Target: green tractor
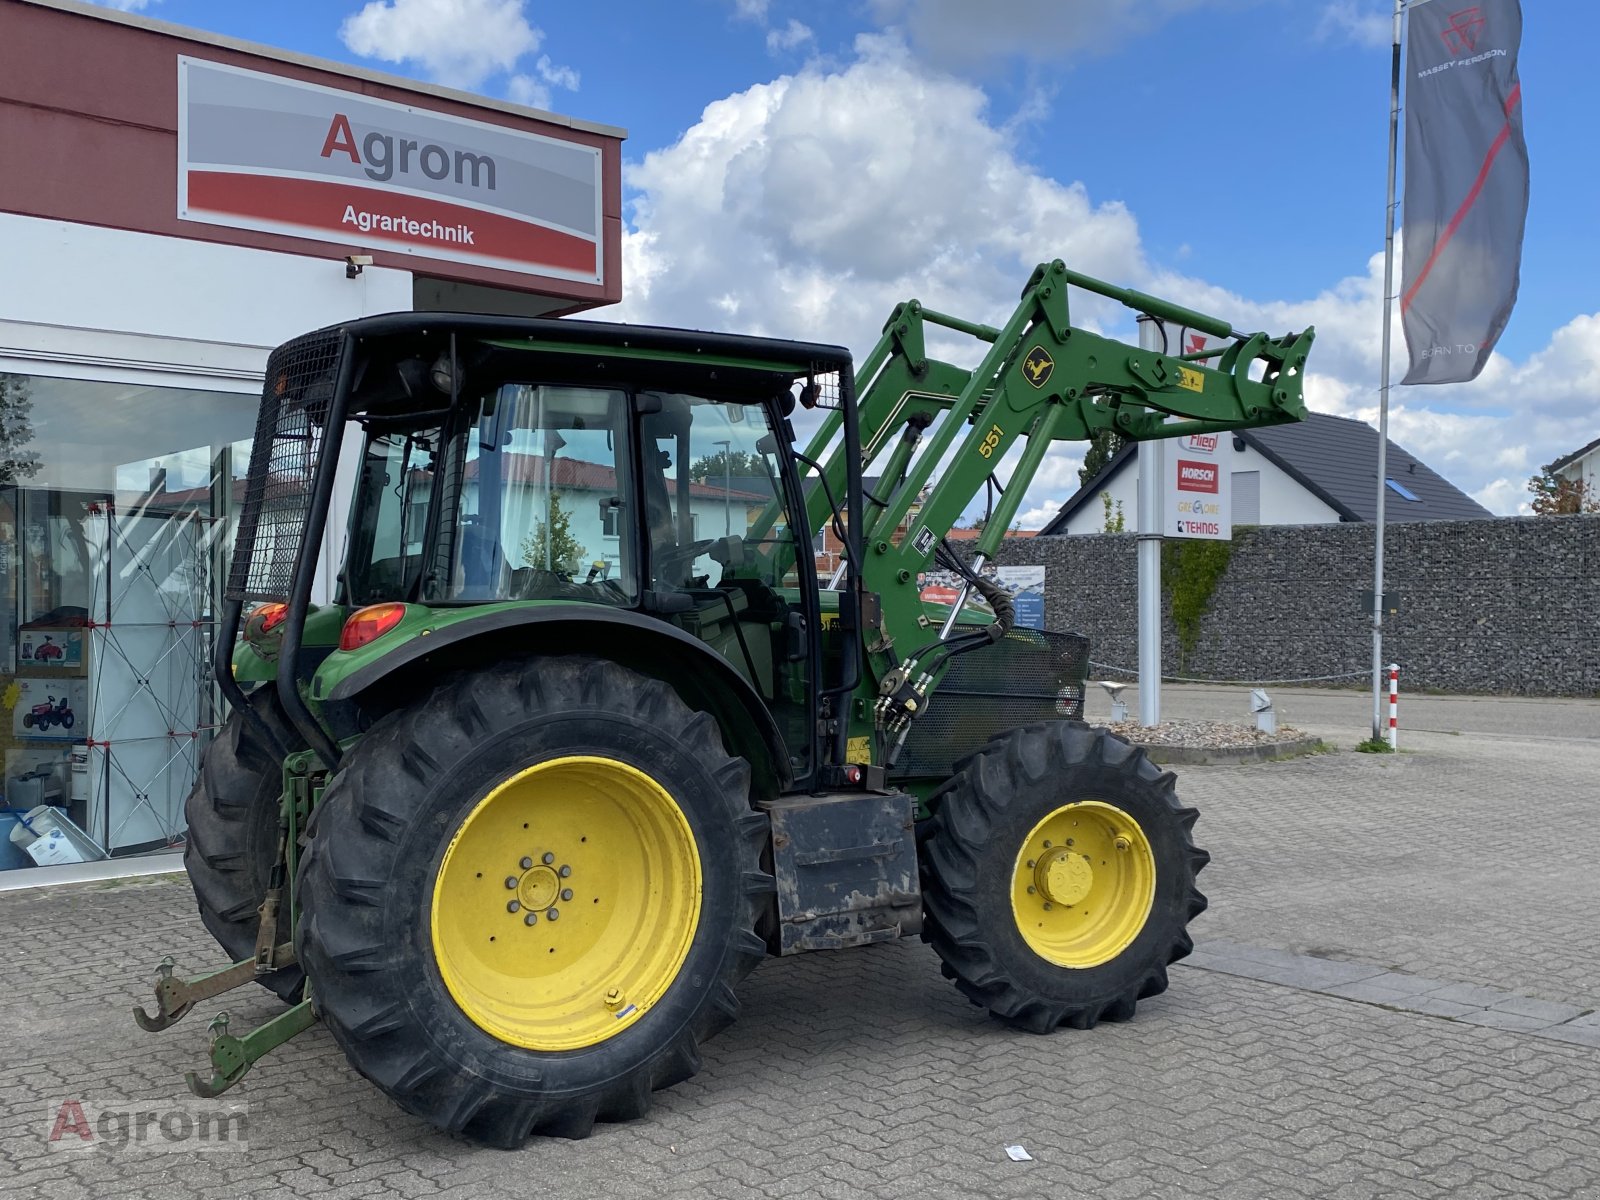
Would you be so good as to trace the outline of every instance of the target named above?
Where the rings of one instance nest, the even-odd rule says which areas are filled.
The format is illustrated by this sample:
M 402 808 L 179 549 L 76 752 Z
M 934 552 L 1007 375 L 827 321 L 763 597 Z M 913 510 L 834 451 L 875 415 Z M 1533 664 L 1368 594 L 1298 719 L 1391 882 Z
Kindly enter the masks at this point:
M 212 1021 L 211 1072 L 189 1084 L 207 1097 L 233 1086 L 262 1055 L 320 1019 L 359 1071 L 405 1109 L 444 1129 L 501 1147 L 643 1115 L 655 1091 L 695 1074 L 704 1041 L 736 1018 L 738 982 L 764 957 L 922 936 L 967 998 L 1035 1033 L 1129 1018 L 1192 945 L 1185 926 L 1203 909 L 1191 810 L 1139 749 L 1081 721 L 1089 649 L 1081 637 L 1016 628 L 1012 598 L 985 571 L 1048 449 L 1108 430 L 1135 440 L 1299 420 L 1310 331 L 1275 339 L 1073 273 L 1057 261 L 1037 268 L 1007 326 L 992 329 L 902 303 L 859 372 L 839 346 L 599 323 L 420 313 L 362 319 L 297 338 L 271 355 L 217 644 L 216 679 L 232 708 L 189 799 L 187 864 L 204 922 L 235 963 L 188 979 L 163 963 L 146 1029 L 166 1028 L 201 1001 L 256 980 L 291 1006 L 247 1034 Z M 1069 283 L 1226 340 L 1226 348 L 1189 355 L 1137 349 L 1069 324 Z M 988 344 L 975 370 L 928 356 L 930 326 Z M 344 526 L 347 548 L 330 596 L 311 603 L 327 530 Z M 987 489 L 993 504 L 970 557 L 944 536 Z M 938 569 L 958 584 L 955 604 L 925 604 L 918 578 Z M 843 548 L 837 571 L 818 561 L 813 539 L 826 528 Z M 816 425 L 806 451 L 796 448 L 796 419 Z

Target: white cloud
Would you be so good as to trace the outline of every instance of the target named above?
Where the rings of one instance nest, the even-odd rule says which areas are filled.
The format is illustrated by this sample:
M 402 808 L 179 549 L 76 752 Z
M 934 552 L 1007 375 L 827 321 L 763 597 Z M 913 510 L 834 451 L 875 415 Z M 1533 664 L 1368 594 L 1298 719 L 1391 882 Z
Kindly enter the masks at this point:
M 903 30 L 910 44 L 932 61 L 944 65 L 969 65 L 989 59 L 1016 55 L 1041 61 L 1107 51 L 1128 38 L 1153 31 L 1173 17 L 1190 10 L 1225 5 L 1236 7 L 1252 0 L 992 0 L 980 5 L 967 0 L 871 0 L 871 8 L 881 24 Z
M 772 29 L 767 32 L 766 45 L 769 53 L 775 54 L 796 49 L 807 42 L 814 41 L 814 34 L 810 27 L 791 17 L 786 26 L 781 29 Z
M 770 0 L 734 0 L 735 15 L 739 19 L 765 23 L 770 6 Z
M 536 63 L 533 74 L 521 73 L 514 75 L 507 81 L 506 90 L 507 97 L 516 103 L 539 109 L 549 110 L 552 103 L 552 87 L 575 91 L 580 87 L 579 73 L 573 68 L 554 65 L 548 57 L 542 54 Z
M 1350 42 L 1366 48 L 1385 48 L 1393 45 L 1393 6 L 1386 11 L 1365 0 L 1335 0 L 1324 6 L 1318 25 L 1318 36 L 1326 40 Z
M 338 33 L 343 43 L 355 54 L 388 62 L 416 64 L 432 81 L 475 91 L 492 75 L 512 71 L 523 56 L 539 50 L 544 34 L 528 22 L 522 0 L 371 0 L 343 22 Z
M 124 12 L 135 12 L 143 10 L 149 6 L 152 0 L 91 0 L 97 4 Z
M 715 102 L 680 139 L 628 168 L 632 219 L 624 237 L 625 299 L 615 318 L 844 343 L 861 356 L 871 347 L 894 303 L 914 296 L 936 309 L 993 325 L 1007 318 L 1033 265 L 1059 256 L 1076 269 L 1223 316 L 1237 327 L 1280 333 L 1317 325 L 1306 394 L 1311 408 L 1376 421 L 1383 259 L 1375 254 L 1362 271 L 1302 300 L 1250 300 L 1146 259 L 1134 217 L 1120 204 L 1096 201 L 1085 186 L 1046 177 L 1020 157 L 1012 131 L 990 121 L 984 92 L 970 83 L 930 70 L 892 36 L 860 38 L 853 63 L 831 70 L 815 65 Z M 1472 385 L 1394 389 L 1390 408 L 1393 438 L 1495 511 L 1515 511 L 1533 469 L 1594 438 L 1594 397 L 1600 394 L 1600 313 L 1576 317 L 1523 362 L 1495 354 Z M 1082 447 L 1065 444 L 1048 455 L 1022 506 L 1031 526 L 1075 492 Z M 1073 292 L 1074 323 L 1132 339 L 1131 317 L 1117 305 Z M 935 351 L 961 364 L 975 365 L 983 347 L 964 339 L 945 339 Z M 1406 351 L 1394 316 L 1395 379 L 1403 374 Z

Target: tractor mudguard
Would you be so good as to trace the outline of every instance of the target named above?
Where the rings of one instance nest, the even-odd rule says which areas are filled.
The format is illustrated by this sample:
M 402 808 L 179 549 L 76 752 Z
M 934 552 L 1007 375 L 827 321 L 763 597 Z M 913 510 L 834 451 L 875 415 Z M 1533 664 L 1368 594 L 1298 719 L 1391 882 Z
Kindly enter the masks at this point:
M 411 692 L 411 683 L 458 667 L 482 665 L 525 653 L 595 653 L 666 682 L 692 706 L 711 713 L 723 732 L 728 751 L 749 761 L 758 778 L 766 774 L 769 789 L 780 790 L 792 783 L 790 753 L 767 706 L 756 689 L 721 656 L 698 639 L 654 617 L 627 610 L 559 603 L 494 606 L 477 609 L 423 609 L 429 616 L 429 633 L 400 640 L 391 650 L 346 672 L 337 673 L 343 654 L 332 654 L 312 682 L 311 695 L 316 703 L 361 702 L 381 693 L 388 703 Z

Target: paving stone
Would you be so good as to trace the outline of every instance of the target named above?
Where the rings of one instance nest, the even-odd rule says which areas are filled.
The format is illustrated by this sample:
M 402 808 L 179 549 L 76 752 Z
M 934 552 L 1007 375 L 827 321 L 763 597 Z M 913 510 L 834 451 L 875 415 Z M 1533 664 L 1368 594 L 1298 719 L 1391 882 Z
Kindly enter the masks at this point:
M 151 966 L 167 953 L 195 972 L 219 960 L 182 881 L 0 895 L 0 1106 L 16 1119 L 0 1147 L 7 1200 L 158 1195 L 177 1200 L 392 1197 L 738 1197 L 1148 1197 L 1170 1200 L 1414 1197 L 1418 1200 L 1591 1200 L 1600 1194 L 1600 1011 L 1531 1033 L 1481 1024 L 1548 1016 L 1546 1005 L 1600 1009 L 1600 946 L 1573 931 L 1600 927 L 1600 824 L 1591 820 L 1600 743 L 1411 735 L 1397 759 L 1339 753 L 1290 763 L 1180 771 L 1179 796 L 1202 811 L 1196 836 L 1215 856 L 1200 881 L 1212 904 L 1194 927 L 1202 949 L 1131 1021 L 1043 1037 L 1013 1032 L 969 1004 L 940 976 L 936 957 L 919 942 L 767 962 L 741 987 L 741 1020 L 704 1047 L 704 1071 L 658 1096 L 644 1120 L 600 1127 L 589 1141 L 539 1140 L 517 1154 L 483 1150 L 426 1128 L 353 1073 L 328 1031 L 318 1026 L 265 1059 L 239 1089 L 251 1114 L 249 1155 L 56 1155 L 45 1150 L 44 1112 L 67 1096 L 183 1096 L 182 1070 L 201 1065 L 208 1016 L 226 1007 L 238 1032 L 283 1010 L 257 987 L 210 1002 L 176 1031 L 153 1037 L 133 1028 L 127 1006 L 149 998 Z M 1482 844 L 1511 794 L 1526 825 L 1561 835 Z M 1479 1021 L 1441 1020 L 1352 1001 L 1416 987 L 1396 1000 Z M 1494 992 L 1493 1007 L 1431 997 L 1457 981 Z M 1003 1147 L 1025 1145 L 1035 1162 L 1007 1163 Z
M 1428 994 L 1432 999 L 1457 1003 L 1483 1008 L 1495 1006 L 1516 997 L 1506 992 L 1491 988 L 1462 983 L 1455 983 L 1435 990 Z
M 1470 1014 L 1486 1011 L 1478 1006 L 1430 997 L 1422 997 L 1409 1000 L 1401 1007 L 1408 1012 L 1440 1017 L 1460 1018 Z
M 1557 1024 L 1573 1020 L 1584 1015 L 1584 1009 L 1577 1006 L 1558 1004 L 1546 1001 L 1517 996 L 1494 1004 L 1491 1011 L 1499 1011 L 1543 1019 L 1547 1024 Z
M 1537 1036 L 1541 1038 L 1600 1049 L 1600 1026 L 1580 1026 L 1575 1023 L 1568 1023 L 1562 1025 L 1550 1026 L 1538 1032 Z
M 1553 1023 L 1538 1017 L 1532 1017 L 1498 1009 L 1485 1009 L 1463 1015 L 1459 1019 L 1464 1023 L 1502 1030 L 1517 1032 L 1533 1032 L 1551 1027 Z

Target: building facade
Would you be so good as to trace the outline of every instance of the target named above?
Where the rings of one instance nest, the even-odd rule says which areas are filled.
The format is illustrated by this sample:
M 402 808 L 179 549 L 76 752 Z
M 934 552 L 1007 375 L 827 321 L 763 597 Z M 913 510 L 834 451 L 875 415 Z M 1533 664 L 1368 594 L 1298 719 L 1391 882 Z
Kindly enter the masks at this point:
M 54 805 L 88 836 L 92 854 L 118 856 L 174 845 L 184 837 L 183 800 L 221 713 L 208 671 L 214 618 L 269 351 L 309 329 L 386 311 L 452 310 L 560 316 L 620 299 L 620 130 L 225 39 L 66 0 L 0 0 L 0 473 L 0 747 L 5 805 L 13 813 Z M 318 591 L 326 599 L 341 552 L 343 521 L 335 511 Z M 0 830 L 0 863 L 34 866 L 8 839 L 15 815 Z

